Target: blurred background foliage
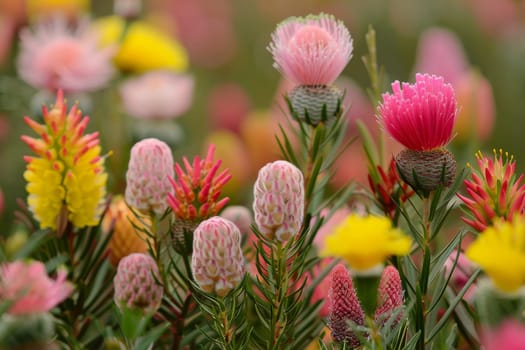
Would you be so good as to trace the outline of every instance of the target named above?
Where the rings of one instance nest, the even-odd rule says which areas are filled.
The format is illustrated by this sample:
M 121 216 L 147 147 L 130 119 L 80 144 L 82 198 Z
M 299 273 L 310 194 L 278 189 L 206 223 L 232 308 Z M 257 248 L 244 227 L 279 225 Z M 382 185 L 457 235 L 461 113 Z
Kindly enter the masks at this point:
M 234 178 L 227 191 L 233 203 L 249 203 L 253 181 L 260 166 L 278 155 L 278 149 L 271 147 L 275 121 L 283 120 L 284 111 L 276 106 L 285 91 L 278 72 L 272 66 L 272 59 L 266 48 L 275 25 L 287 17 L 323 12 L 332 13 L 346 24 L 354 38 L 354 56 L 343 75 L 353 83 L 349 96 L 354 106 L 347 115 L 351 120 L 368 119 L 373 123 L 373 109 L 362 99 L 370 81 L 360 57 L 367 53 L 365 34 L 371 24 L 376 31 L 379 63 L 385 67 L 385 91 L 393 80 L 413 81 L 422 34 L 430 28 L 446 28 L 459 39 L 469 67 L 488 80 L 492 88 L 495 110 L 491 113 L 490 94 L 482 100 L 465 128 L 470 136 L 467 140 L 459 135 L 453 144 L 460 165 L 473 160 L 475 149 L 503 148 L 516 156 L 519 171 L 525 170 L 523 135 L 525 124 L 525 1 L 509 0 L 308 0 L 293 1 L 271 0 L 144 0 L 141 17 L 179 41 L 190 55 L 188 73 L 194 76 L 195 88 L 191 108 L 176 121 L 182 130 L 182 138 L 173 143 L 175 160 L 203 153 L 209 141 L 217 145 L 219 157 L 231 168 Z M 13 228 L 16 199 L 25 197 L 23 174 L 25 165 L 22 156 L 31 153 L 19 136 L 32 133 L 22 120 L 24 115 L 36 116 L 41 102 L 36 91 L 17 76 L 16 63 L 19 30 L 30 22 L 24 0 L 0 0 L 0 188 L 4 198 L 0 215 L 0 234 L 8 234 Z M 133 74 L 121 71 L 107 87 L 88 96 L 89 103 L 80 107 L 93 118 L 88 129 L 100 131 L 104 152 L 113 151 L 107 165 L 110 176 L 110 193 L 122 193 L 129 149 L 137 137 L 130 131 L 137 120 L 124 117 L 117 84 Z M 366 171 L 360 150 L 356 148 L 357 156 L 349 155 L 338 171 L 365 183 L 363 175 Z M 113 13 L 113 1 L 93 0 L 89 3 L 84 1 L 93 20 Z M 435 67 L 454 65 L 454 49 L 445 45 L 437 48 Z M 487 125 L 486 136 L 478 137 L 469 131 L 480 125 Z M 483 86 L 475 82 L 474 87 Z

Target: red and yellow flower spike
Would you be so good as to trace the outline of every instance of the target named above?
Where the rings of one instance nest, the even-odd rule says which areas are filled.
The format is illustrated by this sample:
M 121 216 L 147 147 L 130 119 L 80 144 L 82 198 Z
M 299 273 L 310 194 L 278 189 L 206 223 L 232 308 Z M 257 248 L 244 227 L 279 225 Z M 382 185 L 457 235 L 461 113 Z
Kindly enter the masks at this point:
M 27 182 L 28 202 L 29 207 L 41 228 L 57 229 L 59 219 L 63 220 L 61 213 L 67 213 L 67 220 L 78 228 L 97 225 L 103 209 L 102 203 L 106 193 L 107 175 L 104 168 L 105 157 L 100 156 L 99 136 L 98 132 L 83 134 L 89 121 L 89 117 L 83 116 L 77 105 L 73 105 L 68 114 L 64 99 L 63 92 L 59 89 L 55 105 L 49 111 L 46 105 L 42 107 L 44 124 L 39 123 L 26 116 L 24 120 L 41 138 L 35 138 L 24 135 L 21 138 L 37 156 L 24 156 L 27 166 L 23 176 Z
M 499 152 L 493 150 L 494 158 L 489 158 L 478 151 L 476 155 L 479 170 L 473 170 L 470 180 L 465 180 L 466 191 L 468 195 L 457 194 L 460 199 L 464 202 L 470 215 L 469 217 L 462 217 L 463 221 L 478 231 L 482 231 L 495 222 L 499 217 L 509 222 L 516 214 L 523 214 L 525 210 L 525 183 L 523 183 L 524 174 L 518 177 L 515 173 L 516 163 L 513 156 L 506 152 L 500 149 Z

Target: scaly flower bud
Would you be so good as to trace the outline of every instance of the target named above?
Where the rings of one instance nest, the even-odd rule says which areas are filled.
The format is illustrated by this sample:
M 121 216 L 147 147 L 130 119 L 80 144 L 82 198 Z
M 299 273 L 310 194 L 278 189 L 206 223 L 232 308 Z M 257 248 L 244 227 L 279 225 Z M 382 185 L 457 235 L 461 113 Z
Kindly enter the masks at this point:
M 304 182 L 302 173 L 297 167 L 286 161 L 281 160 L 269 163 L 260 169 L 254 188 L 254 197 L 253 208 L 255 215 L 255 221 L 260 232 L 268 239 L 276 239 L 282 242 L 286 241 L 298 234 L 303 222 L 304 210 Z
M 158 284 L 159 273 L 157 265 L 151 256 L 139 253 L 133 253 L 123 258 L 118 265 L 117 272 L 114 278 L 114 288 L 115 292 L 114 297 L 115 303 L 120 307 L 126 307 L 132 309 L 140 310 L 148 314 L 154 314 L 160 306 L 163 294 L 163 287 Z
M 292 90 L 289 94 L 289 97 L 294 116 L 301 120 L 305 120 L 310 124 L 315 126 L 321 122 L 328 122 L 334 118 L 341 110 L 341 103 L 344 95 L 341 90 L 334 86 L 325 86 L 327 85 L 317 86 L 299 85 Z
M 151 212 L 159 216 L 163 214 L 167 208 L 166 198 L 172 190 L 170 185 L 169 178 L 173 176 L 173 159 L 171 150 L 167 144 L 157 139 L 149 138 L 137 142 L 132 148 L 126 178 L 127 181 L 125 194 L 126 202 L 130 205 L 147 214 Z
M 229 291 L 238 286 L 242 279 L 244 274 L 244 260 L 241 245 L 241 235 L 236 225 L 230 221 L 216 216 L 201 222 L 194 232 L 193 251 L 191 266 L 194 278 L 201 288 L 208 293 L 215 293 L 219 296 L 225 296 Z
M 398 270 L 393 266 L 389 265 L 384 270 L 378 288 L 378 307 L 375 313 L 375 322 L 379 325 L 383 324 L 389 320 L 393 313 L 398 312 L 403 305 L 403 293 L 400 276 Z M 391 326 L 395 326 L 402 316 L 402 313 L 398 313 L 396 320 Z
M 68 113 L 64 102 L 63 91 L 58 90 L 56 103 L 50 111 L 44 105 L 43 110 L 44 125 L 39 123 L 25 116 L 24 121 L 42 138 L 38 139 L 23 135 L 22 139 L 38 157 L 25 156 L 27 166 L 23 176 L 27 182 L 26 190 L 29 194 L 27 201 L 30 209 L 39 223 L 41 228 L 49 228 L 56 229 L 63 213 L 67 220 L 79 228 L 98 225 L 103 209 L 103 202 L 106 192 L 107 175 L 104 170 L 104 158 L 100 154 L 98 132 L 83 135 L 89 121 L 89 117 L 83 117 L 81 112 L 75 104 Z

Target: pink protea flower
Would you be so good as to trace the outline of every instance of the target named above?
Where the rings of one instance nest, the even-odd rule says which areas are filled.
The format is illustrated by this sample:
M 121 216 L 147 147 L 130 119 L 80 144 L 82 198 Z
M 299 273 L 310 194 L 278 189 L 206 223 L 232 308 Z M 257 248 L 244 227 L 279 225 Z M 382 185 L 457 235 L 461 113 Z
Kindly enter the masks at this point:
M 224 296 L 231 290 L 239 285 L 244 275 L 244 260 L 241 247 L 241 235 L 239 230 L 234 223 L 226 219 L 216 216 L 201 222 L 194 232 L 193 251 L 191 266 L 194 278 L 201 288 L 208 293 L 215 293 L 220 296 Z
M 114 301 L 120 307 L 126 307 L 132 309 L 140 310 L 148 314 L 154 314 L 160 306 L 163 294 L 163 287 L 158 284 L 159 274 L 158 268 L 153 258 L 147 254 L 137 253 L 133 253 L 123 258 L 119 263 L 116 274 L 114 278 Z
M 516 320 L 510 319 L 503 322 L 496 330 L 485 330 L 482 335 L 482 345 L 485 350 L 500 350 L 504 349 L 513 350 L 525 350 L 525 325 Z
M 456 194 L 465 204 L 467 209 L 467 216 L 462 217 L 463 221 L 475 229 L 481 232 L 491 225 L 500 217 L 509 222 L 516 215 L 523 214 L 525 210 L 525 185 L 523 182 L 524 175 L 517 176 L 515 172 L 516 162 L 513 156 L 500 149 L 499 152 L 493 151 L 494 155 L 493 159 L 483 155 L 480 151 L 476 155 L 479 170 L 472 169 L 471 180 L 465 180 L 464 183 L 466 187 L 467 195 Z
M 276 239 L 282 242 L 286 241 L 298 234 L 302 224 L 304 215 L 304 180 L 301 171 L 294 165 L 286 161 L 278 160 L 261 168 L 254 186 L 254 197 L 253 208 L 255 215 L 255 221 L 260 232 L 268 239 Z
M 352 347 L 358 347 L 360 343 L 359 339 L 349 325 L 350 321 L 359 326 L 363 326 L 365 319 L 364 311 L 362 309 L 355 290 L 353 286 L 353 282 L 349 272 L 343 264 L 339 264 L 334 267 L 331 276 L 331 285 L 328 297 L 330 301 L 330 310 L 328 324 L 331 331 L 331 335 L 334 340 L 338 342 L 345 342 Z
M 120 91 L 125 111 L 133 117 L 145 119 L 172 119 L 180 116 L 188 110 L 192 102 L 194 86 L 194 80 L 192 76 L 185 74 L 178 74 L 166 71 L 153 71 L 140 76 L 136 78 L 129 79 L 120 86 Z
M 337 21 L 332 15 L 322 13 L 316 16 L 310 15 L 303 18 L 297 17 L 291 17 L 280 23 L 272 34 L 272 41 L 268 48 L 274 59 L 274 67 L 280 71 L 285 77 L 299 85 L 331 85 L 341 73 L 352 56 L 352 41 L 349 31 L 341 21 Z
M 172 175 L 169 180 L 174 191 L 168 194 L 167 201 L 174 213 L 177 219 L 193 222 L 208 218 L 217 214 L 228 202 L 229 198 L 220 199 L 221 191 L 224 185 L 232 178 L 228 168 L 219 173 L 222 160 L 214 161 L 215 146 L 212 144 L 208 147 L 207 156 L 203 159 L 196 155 L 192 164 L 183 156 L 183 162 L 185 170 L 176 162 L 175 167 L 176 179 Z
M 69 28 L 64 18 L 59 18 L 39 24 L 34 31 L 23 29 L 21 33 L 21 46 L 17 64 L 19 73 L 23 80 L 37 88 L 42 88 L 51 90 L 62 89 L 68 92 L 82 92 L 96 90 L 107 84 L 113 73 L 111 58 L 115 52 L 113 47 L 100 48 L 98 44 L 98 34 L 88 28 L 89 24 L 87 21 L 82 22 L 73 30 Z
M 67 298 L 73 292 L 73 285 L 66 281 L 67 274 L 65 270 L 58 270 L 56 279 L 54 280 L 48 277 L 44 264 L 38 261 L 26 262 L 16 261 L 11 263 L 3 264 L 0 270 L 0 300 L 5 300 L 13 302 L 8 311 L 9 314 L 16 315 L 21 315 L 46 312 L 50 310 Z
M 128 168 L 126 175 L 126 185 L 125 198 L 127 203 L 132 206 L 145 213 L 152 212 L 157 215 L 162 215 L 167 208 L 166 197 L 172 190 L 168 179 L 174 175 L 173 164 L 173 159 L 171 150 L 167 144 L 157 139 L 149 138 L 137 142 L 132 148 Z
M 429 151 L 443 147 L 451 140 L 453 128 L 457 112 L 456 101 L 453 88 L 450 84 L 445 83 L 442 77 L 425 74 L 416 74 L 416 84 L 401 83 L 396 80 L 392 85 L 393 94 L 387 93 L 383 94 L 383 101 L 379 108 L 379 113 L 385 129 L 392 137 L 409 149 L 419 151 Z
M 377 324 L 382 324 L 388 321 L 392 314 L 398 311 L 403 305 L 403 293 L 400 276 L 398 271 L 394 266 L 388 265 L 383 271 L 378 289 L 378 306 L 375 313 L 375 320 Z M 398 314 L 397 321 L 401 318 L 401 314 Z M 398 322 L 394 322 L 394 324 Z

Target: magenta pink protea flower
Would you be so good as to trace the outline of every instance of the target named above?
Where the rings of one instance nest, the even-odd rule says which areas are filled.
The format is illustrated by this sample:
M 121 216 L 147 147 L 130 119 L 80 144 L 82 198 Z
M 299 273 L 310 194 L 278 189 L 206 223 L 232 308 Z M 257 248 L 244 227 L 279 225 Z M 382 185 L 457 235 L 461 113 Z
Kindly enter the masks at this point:
M 229 291 L 238 286 L 244 275 L 244 260 L 241 245 L 241 235 L 239 230 L 234 223 L 221 217 L 215 216 L 200 223 L 194 232 L 193 251 L 191 266 L 194 278 L 201 288 L 208 293 L 215 293 L 220 296 L 225 296 Z
M 482 335 L 482 345 L 485 350 L 501 350 L 505 349 L 514 350 L 525 350 L 525 325 L 516 320 L 510 319 L 503 322 L 496 330 L 485 330 Z
M 68 92 L 82 92 L 96 90 L 108 83 L 114 71 L 111 60 L 115 51 L 113 47 L 101 48 L 98 44 L 98 34 L 88 28 L 89 24 L 87 21 L 79 23 L 77 28 L 71 29 L 63 18 L 59 18 L 38 25 L 34 31 L 23 29 L 21 33 L 21 45 L 18 60 L 18 71 L 23 80 L 37 88 L 42 88 L 51 90 L 62 89 Z
M 114 278 L 114 299 L 116 304 L 120 307 L 126 307 L 132 309 L 140 310 L 148 314 L 152 314 L 156 312 L 160 306 L 163 294 L 163 287 L 158 284 L 159 274 L 158 268 L 153 258 L 147 254 L 137 253 L 133 253 L 123 258 L 119 263 L 116 274 Z
M 73 292 L 73 285 L 66 281 L 67 274 L 65 270 L 58 270 L 56 279 L 54 280 L 48 277 L 44 264 L 38 261 L 26 262 L 16 261 L 1 266 L 0 273 L 0 300 L 5 300 L 13 302 L 8 311 L 9 314 L 17 315 L 39 313 L 49 311 L 68 297 Z
M 254 197 L 253 208 L 255 215 L 255 221 L 260 232 L 268 239 L 276 239 L 282 242 L 286 241 L 298 234 L 303 222 L 304 212 L 304 182 L 302 173 L 296 166 L 286 161 L 279 160 L 268 164 L 261 168 L 254 186 Z
M 304 18 L 290 17 L 279 24 L 272 35 L 272 41 L 268 48 L 272 54 L 275 62 L 274 66 L 288 79 L 299 85 L 331 85 L 341 73 L 352 56 L 352 41 L 349 31 L 342 22 L 337 20 L 331 15 L 321 13 L 317 16 L 309 15 Z
M 377 324 L 382 324 L 388 321 L 392 314 L 398 312 L 403 305 L 403 293 L 400 276 L 398 270 L 389 264 L 383 271 L 378 289 L 378 306 L 375 313 L 375 319 Z M 401 318 L 401 313 L 398 313 L 397 320 Z
M 331 284 L 328 297 L 330 301 L 330 310 L 329 314 L 328 325 L 331 331 L 331 335 L 334 340 L 338 342 L 345 342 L 352 347 L 358 347 L 360 344 L 359 338 L 352 329 L 349 323 L 351 322 L 357 326 L 363 326 L 365 319 L 364 311 L 361 306 L 354 288 L 352 279 L 348 270 L 343 264 L 338 264 L 333 269 L 331 275 Z
M 380 117 L 387 132 L 396 140 L 409 149 L 419 151 L 429 151 L 443 147 L 451 140 L 453 128 L 457 112 L 456 101 L 453 88 L 450 84 L 445 83 L 442 77 L 425 74 L 416 74 L 416 84 L 402 83 L 395 81 L 392 85 L 393 94 L 387 93 L 383 94 L 383 101 L 379 108 Z
M 172 72 L 162 71 L 153 71 L 138 77 L 129 79 L 121 85 L 120 90 L 125 111 L 133 117 L 145 119 L 172 119 L 180 116 L 188 110 L 191 105 L 193 96 L 194 80 L 192 76 L 185 74 L 177 74 Z
M 157 215 L 162 215 L 167 208 L 166 198 L 172 190 L 168 179 L 174 175 L 173 164 L 173 159 L 171 150 L 167 144 L 157 139 L 149 138 L 137 142 L 132 148 L 126 178 L 127 181 L 125 194 L 126 202 L 130 205 L 145 213 L 153 212 Z

